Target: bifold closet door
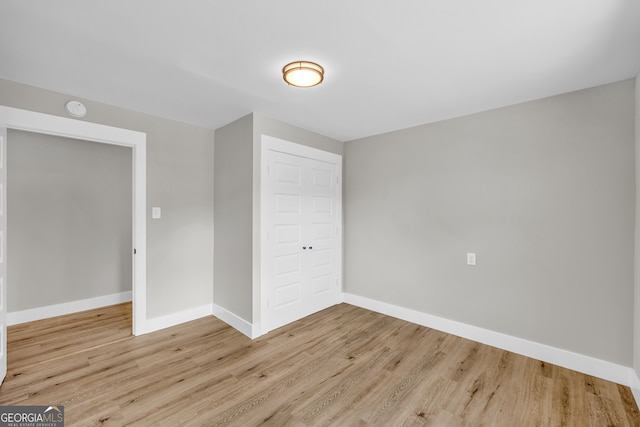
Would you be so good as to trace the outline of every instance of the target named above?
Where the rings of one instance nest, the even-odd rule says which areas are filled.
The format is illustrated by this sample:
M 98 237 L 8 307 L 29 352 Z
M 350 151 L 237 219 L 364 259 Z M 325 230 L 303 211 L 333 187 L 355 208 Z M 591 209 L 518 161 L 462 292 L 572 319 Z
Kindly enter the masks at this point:
M 271 330 L 338 303 L 338 235 L 339 228 L 337 164 L 281 152 L 268 150 L 266 179 L 263 183 L 264 201 L 263 211 L 267 243 L 264 247 L 263 277 L 267 283 L 263 283 L 263 292 L 267 292 L 265 309 L 263 315 L 264 330 Z

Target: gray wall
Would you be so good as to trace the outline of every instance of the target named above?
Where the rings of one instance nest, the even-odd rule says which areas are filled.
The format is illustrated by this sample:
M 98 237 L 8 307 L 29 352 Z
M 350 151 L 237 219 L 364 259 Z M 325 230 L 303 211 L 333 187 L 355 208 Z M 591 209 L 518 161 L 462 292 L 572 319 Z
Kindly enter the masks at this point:
M 132 152 L 130 148 L 12 130 L 8 131 L 8 243 L 10 250 L 8 261 L 8 311 L 12 312 L 72 301 L 132 291 Z
M 635 199 L 635 251 L 634 260 L 635 264 L 634 309 L 633 329 L 634 337 L 634 361 L 633 365 L 637 376 L 640 377 L 640 168 L 637 166 L 640 165 L 640 73 L 635 80 L 635 162 L 636 166 Z
M 260 159 L 261 135 L 267 135 L 331 152 L 342 154 L 344 146 L 342 142 L 254 113 L 215 130 L 215 262 L 214 303 L 251 323 L 260 321 L 259 303 L 260 299 L 260 254 L 259 247 L 260 225 Z
M 12 107 L 56 115 L 65 116 L 64 103 L 71 99 L 79 99 L 88 107 L 88 114 L 83 120 L 147 133 L 147 318 L 153 318 L 191 309 L 212 302 L 213 263 L 213 169 L 214 131 L 166 119 L 0 79 L 0 104 Z M 152 220 L 150 213 L 153 206 L 162 207 L 162 220 Z M 9 258 L 13 254 L 9 246 Z
M 344 153 L 344 142 L 333 139 L 302 128 L 290 125 L 281 121 L 269 118 L 261 114 L 253 113 L 254 121 L 254 143 L 259 145 L 261 135 L 266 135 L 307 146 L 341 155 Z
M 252 223 L 253 135 L 253 115 L 248 115 L 215 131 L 215 196 L 214 209 L 215 223 L 214 278 L 214 303 L 248 321 L 252 320 L 251 304 L 252 294 L 251 290 L 252 276 Z
M 345 144 L 345 291 L 352 293 L 628 366 L 632 366 L 634 213 L 634 81 L 630 80 L 350 142 Z M 466 266 L 465 252 L 477 252 L 478 266 Z

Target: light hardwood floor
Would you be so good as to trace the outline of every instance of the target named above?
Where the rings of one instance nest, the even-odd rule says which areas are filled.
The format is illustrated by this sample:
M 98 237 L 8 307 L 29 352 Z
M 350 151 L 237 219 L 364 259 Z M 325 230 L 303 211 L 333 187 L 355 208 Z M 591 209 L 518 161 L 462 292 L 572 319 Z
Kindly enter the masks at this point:
M 640 415 L 629 388 L 535 360 L 345 304 L 337 305 L 252 341 L 212 316 L 140 337 L 130 337 L 131 304 L 121 304 L 112 307 L 9 327 L 9 373 L 0 390 L 0 405 L 65 405 L 66 426 L 221 426 L 226 425 L 317 426 L 640 426 Z

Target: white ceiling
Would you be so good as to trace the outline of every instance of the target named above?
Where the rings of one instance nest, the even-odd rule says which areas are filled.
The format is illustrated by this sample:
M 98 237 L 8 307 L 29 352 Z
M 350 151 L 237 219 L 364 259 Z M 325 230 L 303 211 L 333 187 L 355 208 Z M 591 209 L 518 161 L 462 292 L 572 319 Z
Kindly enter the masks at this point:
M 329 0 L 119 0 L 99 1 L 77 0 L 0 0 L 0 77 L 101 102 L 215 129 L 253 111 L 341 140 L 349 140 L 634 77 L 640 70 L 640 0 Z M 325 83 L 310 89 L 291 88 L 282 81 L 281 68 L 293 60 L 313 60 L 326 69 Z

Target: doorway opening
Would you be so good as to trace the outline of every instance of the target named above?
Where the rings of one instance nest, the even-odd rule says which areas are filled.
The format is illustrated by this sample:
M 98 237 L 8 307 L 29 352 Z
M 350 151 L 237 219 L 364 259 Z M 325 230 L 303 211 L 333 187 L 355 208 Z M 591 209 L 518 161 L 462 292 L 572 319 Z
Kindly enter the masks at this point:
M 12 254 L 7 260 L 8 277 L 7 288 L 8 326 L 132 301 L 132 193 L 133 189 L 132 168 L 132 149 L 128 147 L 30 132 L 7 129 L 7 244 Z
M 146 313 L 146 148 L 146 137 L 145 133 L 40 113 L 8 107 L 0 106 L 0 140 L 4 139 L 5 143 L 0 148 L 0 167 L 6 172 L 6 141 L 8 129 L 58 136 L 86 141 L 130 147 L 133 160 L 132 171 L 133 188 L 132 193 L 132 242 L 131 246 L 132 268 L 132 304 L 133 310 L 132 331 L 135 336 L 148 332 Z M 3 325 L 1 335 L 6 338 L 6 304 L 0 304 L 0 321 Z M 6 233 L 0 233 L 0 247 L 5 248 L 4 255 L 10 254 L 10 248 L 6 248 Z M 6 182 L 5 187 L 1 193 L 2 211 L 6 213 Z M 0 271 L 0 283 L 5 283 L 6 262 Z M 6 356 L 6 339 L 3 338 L 1 354 Z M 6 285 L 2 291 L 2 301 L 6 301 Z
M 0 384 L 4 379 L 7 372 L 7 257 L 9 253 L 6 230 L 7 220 L 7 185 L 6 181 L 7 149 L 7 134 L 9 129 L 59 136 L 102 143 L 132 147 L 133 165 L 133 226 L 131 252 L 133 267 L 132 280 L 133 319 L 132 323 L 133 335 L 139 335 L 148 332 L 146 314 L 146 141 L 146 134 L 129 130 L 61 117 L 3 106 L 0 106 Z

